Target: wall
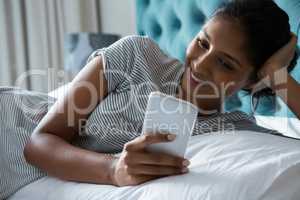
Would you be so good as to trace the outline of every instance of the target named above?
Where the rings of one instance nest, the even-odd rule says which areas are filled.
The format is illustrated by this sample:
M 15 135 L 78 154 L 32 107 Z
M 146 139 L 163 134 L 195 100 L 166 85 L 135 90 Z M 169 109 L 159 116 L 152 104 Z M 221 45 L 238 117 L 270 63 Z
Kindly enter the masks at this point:
M 136 34 L 136 23 L 135 0 L 99 0 L 100 2 L 100 7 L 101 27 L 101 31 L 105 33 L 116 33 L 121 35 L 122 36 Z

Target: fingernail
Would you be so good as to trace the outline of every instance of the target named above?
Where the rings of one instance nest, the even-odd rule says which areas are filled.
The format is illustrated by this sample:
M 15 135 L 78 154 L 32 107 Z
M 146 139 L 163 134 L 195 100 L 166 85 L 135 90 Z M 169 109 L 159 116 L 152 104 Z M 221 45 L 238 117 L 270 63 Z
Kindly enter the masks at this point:
M 167 139 L 171 141 L 175 139 L 176 137 L 176 135 L 172 134 L 168 134 L 167 137 Z
M 180 171 L 183 173 L 184 173 L 188 172 L 188 168 L 184 168 Z
M 190 165 L 190 161 L 188 160 L 184 160 L 182 163 L 183 166 L 186 167 Z

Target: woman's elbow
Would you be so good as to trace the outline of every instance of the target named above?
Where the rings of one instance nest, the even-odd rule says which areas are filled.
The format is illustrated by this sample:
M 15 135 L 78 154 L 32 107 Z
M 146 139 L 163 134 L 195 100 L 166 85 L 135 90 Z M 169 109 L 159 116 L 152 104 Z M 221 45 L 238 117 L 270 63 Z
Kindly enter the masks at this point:
M 33 156 L 34 148 L 35 148 L 34 146 L 34 142 L 33 140 L 35 139 L 31 138 L 30 138 L 26 144 L 23 150 L 23 154 L 25 159 L 27 163 L 32 164 L 33 160 Z
M 42 145 L 39 145 L 41 138 L 40 138 L 39 134 L 33 133 L 32 135 L 25 145 L 25 146 L 23 150 L 23 154 L 25 159 L 27 163 L 32 164 L 34 164 L 38 155 L 39 150 L 40 151 L 39 147 Z
M 29 139 L 29 140 L 26 144 L 24 148 L 23 153 L 25 159 L 27 163 L 31 164 L 32 162 L 32 153 L 33 145 L 31 143 L 31 139 Z

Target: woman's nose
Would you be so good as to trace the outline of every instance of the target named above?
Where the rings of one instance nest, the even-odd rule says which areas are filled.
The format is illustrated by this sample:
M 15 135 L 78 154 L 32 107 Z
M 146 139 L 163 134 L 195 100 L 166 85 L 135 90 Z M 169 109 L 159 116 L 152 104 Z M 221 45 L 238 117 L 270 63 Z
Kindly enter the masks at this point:
M 192 65 L 191 67 L 197 72 L 203 74 L 207 76 L 211 73 L 210 70 L 210 65 L 211 67 L 210 60 L 210 56 L 208 55 L 204 55 L 200 56 L 193 60 L 191 64 Z

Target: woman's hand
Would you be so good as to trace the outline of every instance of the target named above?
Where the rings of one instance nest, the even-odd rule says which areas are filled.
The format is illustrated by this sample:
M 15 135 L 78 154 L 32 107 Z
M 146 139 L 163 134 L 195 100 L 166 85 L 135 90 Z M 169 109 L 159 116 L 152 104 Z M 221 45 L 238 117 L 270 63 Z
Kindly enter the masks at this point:
M 115 162 L 113 166 L 111 175 L 113 184 L 118 186 L 137 185 L 150 180 L 165 176 L 176 175 L 185 173 L 188 171 L 187 166 L 189 165 L 189 161 L 183 158 L 173 156 L 161 153 L 151 153 L 146 151 L 145 149 L 148 145 L 156 143 L 165 142 L 169 142 L 175 139 L 175 135 L 169 134 L 164 134 L 159 133 L 155 134 L 146 134 L 135 139 L 125 144 L 123 151 L 120 157 Z
M 291 62 L 294 56 L 297 44 L 297 36 L 293 33 L 291 33 L 291 38 L 289 42 L 284 46 L 280 49 L 267 60 L 260 71 L 258 72 L 258 76 L 260 80 L 267 78 L 268 81 L 263 81 L 266 86 L 274 89 L 274 85 L 276 87 L 275 72 L 279 70 L 285 70 L 282 72 L 286 73 L 287 68 Z
M 297 37 L 295 34 L 291 33 L 292 36 L 288 44 L 284 46 L 268 59 L 260 71 L 258 75 L 261 80 L 256 86 L 255 89 L 257 91 L 266 87 L 270 87 L 273 91 L 277 95 L 284 101 L 295 115 L 300 119 L 300 108 L 299 104 L 300 94 L 300 85 L 292 76 L 288 74 L 287 68 L 290 64 L 294 56 L 296 48 L 297 42 Z

